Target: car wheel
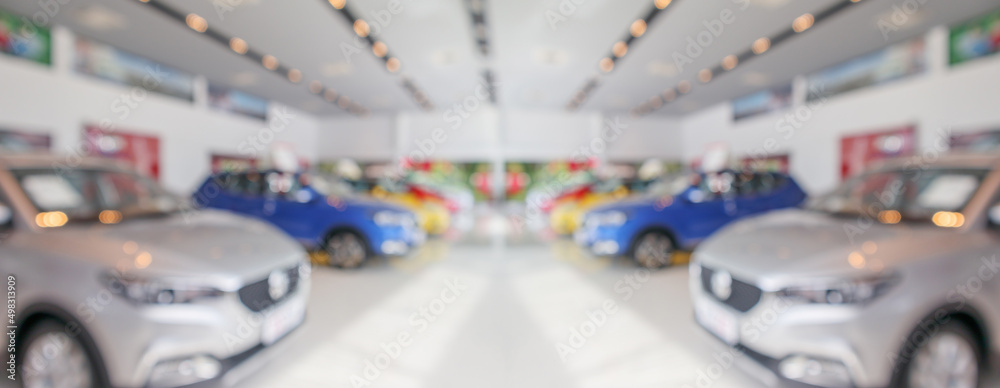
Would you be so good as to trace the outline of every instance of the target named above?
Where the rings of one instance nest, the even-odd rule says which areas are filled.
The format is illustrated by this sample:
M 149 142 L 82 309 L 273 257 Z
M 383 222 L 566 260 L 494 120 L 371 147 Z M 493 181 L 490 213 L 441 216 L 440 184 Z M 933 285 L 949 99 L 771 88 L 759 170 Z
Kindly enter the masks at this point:
M 910 388 L 932 388 L 939 387 L 962 388 L 978 388 L 981 374 L 980 370 L 982 349 L 972 332 L 963 324 L 949 321 L 911 353 L 910 359 L 902 375 L 904 382 L 903 387 Z M 911 336 L 911 342 L 915 340 L 918 336 Z
M 640 237 L 635 247 L 633 255 L 637 263 L 641 266 L 648 269 L 657 269 L 667 266 L 671 264 L 674 251 L 674 245 L 672 240 L 663 232 L 654 231 L 646 233 Z
M 324 247 L 329 256 L 329 265 L 339 268 L 355 268 L 361 265 L 367 257 L 367 251 L 364 243 L 357 234 L 350 232 L 336 232 L 328 238 Z
M 77 337 L 67 332 L 66 325 L 53 321 L 44 321 L 35 326 L 27 334 L 26 339 L 23 345 L 24 355 L 21 362 L 23 388 L 91 388 L 99 386 L 97 379 L 98 373 L 89 352 Z

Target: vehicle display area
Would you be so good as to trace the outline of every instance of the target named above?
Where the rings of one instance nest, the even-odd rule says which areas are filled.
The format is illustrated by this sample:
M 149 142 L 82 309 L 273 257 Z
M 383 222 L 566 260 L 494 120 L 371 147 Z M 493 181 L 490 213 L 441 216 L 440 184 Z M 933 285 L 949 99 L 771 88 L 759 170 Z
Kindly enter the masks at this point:
M 230 0 L 0 0 L 0 276 L 6 285 L 0 388 L 418 388 L 513 387 L 564 388 L 982 388 L 1000 385 L 1000 2 L 993 0 L 916 1 L 912 0 L 328 0 L 324 1 Z

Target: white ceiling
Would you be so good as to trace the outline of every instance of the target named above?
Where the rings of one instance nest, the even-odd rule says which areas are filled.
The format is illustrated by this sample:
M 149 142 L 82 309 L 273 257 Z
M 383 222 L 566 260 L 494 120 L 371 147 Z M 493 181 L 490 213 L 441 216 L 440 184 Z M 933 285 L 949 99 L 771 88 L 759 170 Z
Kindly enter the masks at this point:
M 302 70 L 305 80 L 297 85 L 193 31 L 136 0 L 76 0 L 62 6 L 54 19 L 81 35 L 88 36 L 184 70 L 203 74 L 210 79 L 319 115 L 343 115 L 347 113 L 308 91 L 308 81 L 317 80 L 358 102 L 377 115 L 420 110 L 402 84 L 402 76 L 411 79 L 440 110 L 473 95 L 485 69 L 492 69 L 498 82 L 499 102 L 503 107 L 562 110 L 587 80 L 598 74 L 598 61 L 610 53 L 611 46 L 627 34 L 629 24 L 652 9 L 653 0 L 486 0 L 491 52 L 486 58 L 475 47 L 471 18 L 464 0 L 397 0 L 403 9 L 381 28 L 378 39 L 387 42 L 390 52 L 402 61 L 402 69 L 395 75 L 364 45 L 356 54 L 345 56 L 343 46 L 354 46 L 354 34 L 348 22 L 323 0 L 161 0 L 176 10 L 201 14 L 213 29 L 245 39 L 254 50 L 276 56 L 285 65 Z M 692 92 L 656 113 L 668 115 L 682 114 L 772 85 L 787 83 L 794 75 L 811 72 L 926 31 L 930 26 L 955 23 L 999 6 L 997 0 L 972 0 L 926 1 L 916 16 L 885 40 L 875 24 L 903 0 L 864 0 L 814 29 L 702 86 L 694 80 L 698 69 L 715 66 L 722 57 L 745 50 L 756 38 L 785 30 L 795 16 L 824 9 L 839 0 L 752 0 L 748 9 L 740 10 L 741 0 L 675 0 L 609 74 L 600 76 L 600 84 L 580 109 L 621 113 L 685 79 L 696 85 Z M 726 8 L 732 9 L 737 19 L 683 72 L 672 72 L 671 53 L 685 49 L 688 38 L 705 29 L 702 21 L 714 19 Z M 390 0 L 348 0 L 348 7 L 357 16 L 378 24 L 373 15 L 389 8 Z M 0 7 L 28 16 L 42 10 L 35 1 L 0 0 Z M 560 3 L 578 3 L 577 7 L 552 29 L 546 12 L 560 14 Z M 95 26 L 80 15 L 89 14 L 106 19 Z M 232 4 L 231 10 L 218 4 Z

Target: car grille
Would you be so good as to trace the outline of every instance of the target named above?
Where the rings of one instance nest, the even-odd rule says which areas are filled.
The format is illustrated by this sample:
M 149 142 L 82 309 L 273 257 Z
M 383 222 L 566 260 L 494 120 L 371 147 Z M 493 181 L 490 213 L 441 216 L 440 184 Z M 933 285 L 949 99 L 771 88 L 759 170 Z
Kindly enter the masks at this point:
M 759 303 L 762 296 L 762 290 L 755 286 L 741 281 L 737 279 L 733 279 L 732 284 L 732 292 L 728 299 L 724 300 L 718 298 L 712 290 L 711 280 L 716 271 L 703 266 L 701 273 L 701 279 L 702 287 L 709 295 L 727 305 L 741 312 L 747 312 Z
M 267 277 L 261 280 L 242 287 L 238 292 L 241 302 L 253 312 L 260 312 L 278 303 L 287 298 L 297 290 L 299 279 L 299 267 L 297 266 L 285 270 L 289 279 L 288 292 L 281 298 L 277 300 L 271 298 L 269 290 L 269 286 Z

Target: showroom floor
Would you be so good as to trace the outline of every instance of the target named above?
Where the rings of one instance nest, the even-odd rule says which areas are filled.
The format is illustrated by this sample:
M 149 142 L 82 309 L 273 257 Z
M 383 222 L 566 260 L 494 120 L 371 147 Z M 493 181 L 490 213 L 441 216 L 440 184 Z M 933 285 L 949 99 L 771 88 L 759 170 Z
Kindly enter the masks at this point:
M 753 388 L 748 376 L 735 368 L 720 368 L 717 359 L 723 351 L 693 322 L 687 287 L 687 269 L 681 266 L 643 276 L 629 263 L 588 257 L 567 239 L 546 243 L 509 243 L 499 238 L 494 241 L 462 242 L 429 241 L 413 258 L 378 261 L 354 272 L 319 268 L 315 271 L 308 323 L 289 340 L 283 354 L 241 385 L 254 388 L 294 387 L 298 388 L 367 386 L 378 387 L 664 387 L 705 386 L 698 383 L 699 373 L 722 371 L 711 386 Z M 398 345 L 400 333 L 411 336 L 405 345 Z M 584 333 L 570 343 L 571 328 Z M 610 314 L 599 313 L 603 305 L 611 305 Z M 458 288 L 458 297 L 442 291 Z M 425 307 L 428 318 L 417 315 Z

